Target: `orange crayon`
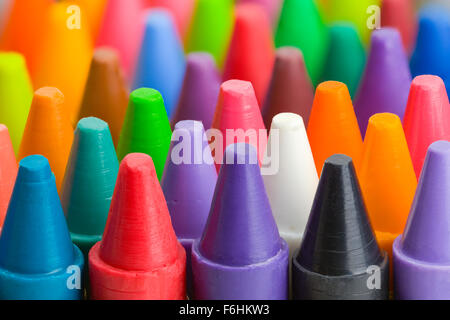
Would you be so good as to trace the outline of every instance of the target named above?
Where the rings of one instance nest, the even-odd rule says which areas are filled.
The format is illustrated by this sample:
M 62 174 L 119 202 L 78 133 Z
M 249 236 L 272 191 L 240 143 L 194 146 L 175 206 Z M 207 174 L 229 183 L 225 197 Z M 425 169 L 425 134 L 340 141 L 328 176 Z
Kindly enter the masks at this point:
M 0 232 L 3 225 L 4 220 L 8 208 L 9 202 L 14 185 L 18 168 L 14 152 L 9 134 L 8 129 L 4 124 L 0 124 Z
M 89 69 L 90 62 L 92 57 L 92 43 L 90 36 L 88 23 L 82 18 L 80 22 L 75 19 L 68 19 L 71 15 L 67 13 L 68 4 L 73 2 L 59 2 L 52 5 L 44 21 L 45 25 L 44 30 L 41 36 L 41 42 L 36 52 L 36 67 L 32 77 L 35 89 L 46 86 L 56 87 L 61 90 L 65 97 L 65 108 L 70 119 L 75 123 Z
M 48 160 L 55 177 L 58 190 L 61 186 L 73 139 L 73 129 L 63 108 L 65 107 L 64 96 L 58 89 L 50 87 L 44 87 L 37 90 L 34 95 L 20 147 L 18 160 L 20 160 L 30 155 L 37 154 L 45 156 Z
M 335 154 L 344 154 L 352 158 L 356 168 L 358 167 L 363 145 L 360 131 L 348 89 L 344 83 L 333 81 L 328 81 L 320 84 L 317 88 L 307 131 L 317 170 L 320 175 L 324 163 L 326 159 Z
M 380 247 L 388 253 L 392 259 L 392 245 L 394 240 L 403 232 L 417 185 L 417 181 L 401 121 L 397 115 L 389 113 L 379 113 L 370 118 L 364 142 L 363 151 L 358 174 L 362 191 L 371 221 Z
M 79 114 L 77 120 L 87 117 L 97 117 L 107 122 L 109 126 L 114 143 L 117 146 L 128 103 L 128 98 L 129 94 L 124 75 L 121 69 L 119 61 L 118 54 L 115 50 L 107 48 L 99 48 L 95 50 L 91 65 L 90 70 L 83 97 Z
M 107 0 L 78 0 L 76 3 L 80 6 L 81 10 L 81 14 L 86 14 L 88 23 L 90 28 L 90 31 L 92 39 L 96 39 L 97 38 L 102 21 Z

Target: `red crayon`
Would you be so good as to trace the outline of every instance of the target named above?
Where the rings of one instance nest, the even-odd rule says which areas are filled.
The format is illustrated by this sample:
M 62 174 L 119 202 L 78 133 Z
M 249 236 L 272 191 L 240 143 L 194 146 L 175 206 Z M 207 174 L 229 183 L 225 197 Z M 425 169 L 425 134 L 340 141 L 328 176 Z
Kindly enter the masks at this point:
M 147 155 L 135 153 L 125 157 L 120 166 L 117 182 L 112 200 L 108 219 L 102 241 L 93 246 L 89 254 L 89 265 L 92 298 L 98 300 L 180 300 L 186 298 L 185 285 L 186 253 L 184 249 L 178 241 L 174 232 L 165 199 L 159 183 L 151 157 Z
M 241 80 L 250 81 L 254 87 L 257 98 L 260 105 L 264 102 L 269 84 L 272 72 L 275 56 L 275 52 L 269 19 L 262 8 L 259 5 L 251 3 L 244 3 L 236 6 L 236 18 L 234 30 L 224 70 L 224 80 L 236 79 Z

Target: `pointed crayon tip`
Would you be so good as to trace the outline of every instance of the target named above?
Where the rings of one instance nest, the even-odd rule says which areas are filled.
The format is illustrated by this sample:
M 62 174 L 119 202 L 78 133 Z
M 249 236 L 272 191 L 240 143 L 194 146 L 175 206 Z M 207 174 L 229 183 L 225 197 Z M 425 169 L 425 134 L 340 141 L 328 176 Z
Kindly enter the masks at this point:
M 111 204 L 110 212 L 102 241 L 96 244 L 89 253 L 92 298 L 97 299 L 185 299 L 185 276 L 186 258 L 184 249 L 178 242 L 174 232 L 164 196 L 159 183 L 151 157 L 144 154 L 130 154 L 124 158 L 120 166 L 117 183 Z
M 450 62 L 448 58 L 450 54 L 450 16 L 446 10 L 441 6 L 435 5 L 427 5 L 419 12 L 419 28 L 416 45 L 410 63 L 413 76 L 428 74 L 436 75 L 447 81 L 450 79 Z
M 340 82 L 332 81 L 328 81 L 320 84 L 317 88 L 307 131 L 319 176 L 326 159 L 334 154 L 339 153 L 345 154 L 351 156 L 356 167 L 358 167 L 363 145 L 361 135 L 349 92 L 347 86 Z
M 163 96 L 169 120 L 176 108 L 185 72 L 185 61 L 182 46 L 174 25 L 173 19 L 171 15 L 167 10 L 161 9 L 153 9 L 148 12 L 145 17 L 145 28 L 144 35 L 136 69 L 133 88 L 139 88 L 144 87 L 153 88 L 159 91 Z
M 277 29 L 275 33 L 275 43 L 277 48 L 285 46 L 294 46 L 301 50 L 304 56 L 307 68 L 313 84 L 316 85 L 321 75 L 327 52 L 328 46 L 328 35 L 327 28 L 322 19 L 315 1 L 311 0 L 284 0 L 282 7 Z
M 429 147 L 427 156 L 412 207 L 404 233 L 395 240 L 393 249 L 394 255 L 394 266 L 396 298 L 401 299 L 407 299 L 446 300 L 450 299 L 450 285 L 446 280 L 450 274 L 450 236 L 448 232 L 448 226 L 450 222 L 450 141 L 437 141 Z
M 403 47 L 399 33 L 396 29 L 390 28 L 383 28 L 372 32 L 370 52 L 365 70 L 355 101 L 355 110 L 363 137 L 366 131 L 369 119 L 373 114 L 386 112 L 397 114 L 402 120 L 404 115 L 408 97 L 409 89 L 412 81 L 408 63 L 408 59 Z M 391 71 L 395 69 L 395 74 Z
M 68 158 L 70 153 L 70 149 L 73 139 L 73 130 L 63 108 L 64 100 L 64 96 L 58 89 L 50 87 L 44 87 L 37 90 L 34 95 L 20 147 L 18 159 L 22 159 L 27 156 L 35 154 L 40 154 L 45 156 L 49 161 L 56 178 L 56 183 L 58 190 L 61 186 Z
M 226 163 L 221 167 L 209 216 L 202 238 L 194 243 L 193 252 L 194 291 L 196 299 L 287 299 L 288 259 L 288 245 L 280 238 L 265 190 L 258 163 L 256 150 L 253 146 L 243 143 L 229 145 L 225 151 Z M 260 282 L 263 276 L 267 283 Z
M 328 53 L 321 79 L 326 82 L 330 80 L 342 82 L 346 84 L 352 97 L 356 94 L 366 63 L 366 54 L 365 49 L 353 24 L 346 22 L 338 22 L 331 25 L 329 29 L 330 36 L 330 40 Z
M 0 293 L 0 298 L 5 299 L 81 299 L 81 289 L 71 290 L 68 285 L 73 272 L 66 272 L 67 267 L 78 267 L 78 284 L 81 280 L 81 271 L 83 267 L 83 257 L 81 251 L 72 244 L 56 189 L 55 180 L 47 160 L 43 156 L 35 155 L 24 158 L 20 163 L 17 178 L 0 239 L 0 285 L 2 289 Z
M 267 129 L 270 127 L 273 117 L 280 113 L 286 112 L 298 114 L 302 117 L 306 126 L 308 123 L 312 104 L 314 97 L 314 90 L 310 79 L 306 69 L 302 52 L 298 49 L 293 47 L 282 47 L 277 50 L 276 57 L 271 80 L 263 109 L 264 122 Z
M 267 134 L 259 107 L 252 84 L 250 82 L 238 80 L 229 80 L 222 84 L 220 90 L 212 128 L 219 130 L 222 136 L 223 145 L 216 146 L 214 147 L 223 151 L 215 153 L 215 159 L 217 170 L 223 162 L 223 157 L 224 151 L 228 145 L 238 142 L 248 142 L 258 149 L 259 160 L 263 159 L 265 149 L 267 141 Z
M 291 253 L 298 249 L 302 239 L 304 230 L 308 219 L 318 183 L 318 176 L 305 128 L 302 118 L 298 115 L 290 113 L 282 113 L 277 115 L 273 118 L 268 145 L 277 144 L 280 146 L 277 154 L 279 163 L 279 168 L 275 174 L 271 174 L 263 175 L 263 179 L 274 217 L 276 221 L 281 235 L 289 245 Z M 269 157 L 267 150 L 265 158 Z
M 86 258 L 91 247 L 100 240 L 103 233 L 116 180 L 119 165 L 107 123 L 97 118 L 84 118 L 78 123 L 61 190 L 61 201 L 73 242 L 82 250 Z
M 159 178 L 163 177 L 162 176 L 170 144 L 172 134 L 163 99 L 161 95 L 157 90 L 146 88 L 142 88 L 136 90 L 131 93 L 128 107 L 122 129 L 117 150 L 119 160 L 121 160 L 129 153 L 139 152 L 147 154 L 152 157 Z
M 234 16 L 234 1 L 226 0 L 197 0 L 190 26 L 189 27 L 185 43 L 185 49 L 187 53 L 196 52 L 208 52 L 214 57 L 216 62 L 220 69 L 222 69 L 229 44 L 233 28 Z
M 436 76 L 425 75 L 416 77 L 413 81 L 411 87 L 407 106 L 403 123 L 406 137 L 417 177 L 421 176 L 420 175 L 429 145 L 438 140 L 450 140 L 450 107 L 447 93 L 442 79 Z
M 95 50 L 91 63 L 89 74 L 85 88 L 78 119 L 89 117 L 97 117 L 106 121 L 110 128 L 114 143 L 117 145 L 128 102 L 128 89 L 119 62 L 118 54 L 115 50 L 103 47 Z
M 261 107 L 264 102 L 271 76 L 275 55 L 271 29 L 268 18 L 262 8 L 258 5 L 250 3 L 245 3 L 236 5 L 236 16 L 234 29 L 225 65 L 223 80 L 238 79 L 251 82 L 255 90 L 256 96 Z
M 293 260 L 293 290 L 295 299 L 387 299 L 389 290 L 389 266 L 387 254 L 379 248 L 372 230 L 351 158 L 344 155 L 334 155 L 325 161 L 324 167 L 301 247 Z M 367 270 L 371 267 L 376 267 L 380 276 L 380 290 L 371 290 L 368 286 L 370 274 Z
M 5 216 L 6 215 L 10 199 L 17 173 L 17 164 L 8 129 L 4 124 L 0 124 L 0 233 L 2 227 Z
M 0 52 L 0 105 L 6 106 L 0 109 L 0 122 L 6 125 L 9 129 L 14 149 L 17 154 L 19 148 L 29 111 L 32 98 L 32 88 L 31 81 L 28 74 L 25 60 L 23 56 L 19 54 L 11 52 Z
M 197 52 L 187 55 L 187 62 L 186 71 L 177 108 L 171 121 L 173 125 L 183 120 L 196 120 L 201 121 L 207 130 L 211 128 L 213 118 L 221 83 L 219 72 L 216 66 L 213 58 L 210 54 L 202 52 Z

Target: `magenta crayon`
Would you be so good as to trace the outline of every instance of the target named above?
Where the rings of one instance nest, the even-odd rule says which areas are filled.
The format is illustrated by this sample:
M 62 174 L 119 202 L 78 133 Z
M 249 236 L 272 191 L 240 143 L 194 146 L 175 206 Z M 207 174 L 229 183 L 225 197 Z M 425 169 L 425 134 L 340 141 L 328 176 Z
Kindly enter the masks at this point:
M 205 129 L 210 129 L 211 127 L 221 83 L 221 79 L 213 57 L 209 53 L 203 52 L 193 52 L 187 56 L 186 70 L 180 95 L 177 108 L 172 118 L 172 127 L 181 120 L 197 120 L 202 122 Z
M 175 232 L 180 242 L 185 248 L 187 255 L 187 284 L 188 294 L 192 297 L 192 274 L 190 261 L 192 244 L 196 238 L 200 238 L 207 220 L 217 178 L 217 173 L 203 126 L 201 122 L 189 120 L 176 123 L 172 138 L 172 143 L 161 183 Z M 184 155 L 180 156 L 180 147 Z
M 450 300 L 450 235 L 449 231 L 450 221 L 450 141 L 439 141 L 434 143 L 429 147 L 427 156 L 412 207 L 404 233 L 395 240 L 393 248 L 394 264 L 394 276 L 395 298 L 405 300 Z
M 287 299 L 288 293 L 288 263 L 289 249 L 287 243 L 281 239 L 275 222 L 265 190 L 258 163 L 256 149 L 249 144 L 240 143 L 228 146 L 224 154 L 227 162 L 222 165 L 217 183 L 209 217 L 202 237 L 193 243 L 192 254 L 192 263 L 195 299 L 206 300 L 210 299 L 217 300 L 280 300 Z
M 372 33 L 370 51 L 367 63 L 355 101 L 355 110 L 362 135 L 364 136 L 366 131 L 369 119 L 373 114 L 386 112 L 397 114 L 402 120 L 405 111 L 408 98 L 409 88 L 412 80 L 408 64 L 408 59 L 399 33 L 396 29 L 388 28 L 376 30 Z

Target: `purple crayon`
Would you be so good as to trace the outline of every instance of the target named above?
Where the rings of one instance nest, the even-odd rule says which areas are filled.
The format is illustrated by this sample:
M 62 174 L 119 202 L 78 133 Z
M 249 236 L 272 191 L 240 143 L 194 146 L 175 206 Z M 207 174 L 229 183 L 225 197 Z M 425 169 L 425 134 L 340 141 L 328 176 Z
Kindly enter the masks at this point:
M 221 78 L 213 57 L 209 53 L 203 52 L 195 52 L 187 55 L 187 67 L 179 100 L 177 108 L 172 121 L 172 126 L 183 120 L 195 120 L 202 121 L 205 128 L 210 129 L 211 127 L 221 83 Z
M 355 110 L 361 132 L 364 137 L 368 123 L 370 117 L 377 113 L 393 113 L 397 115 L 402 119 L 406 108 L 410 87 L 412 79 L 408 62 L 408 58 L 402 44 L 402 40 L 398 31 L 392 28 L 383 28 L 372 32 L 371 47 L 366 67 L 356 96 L 355 105 Z
M 225 161 L 221 167 L 209 216 L 202 238 L 194 242 L 192 250 L 192 266 L 194 277 L 194 298 L 202 300 L 283 300 L 288 298 L 288 271 L 289 249 L 287 243 L 281 239 L 274 219 L 266 193 L 260 171 L 256 149 L 248 144 L 239 143 L 228 146 L 224 156 Z
M 188 296 L 192 295 L 192 274 L 190 261 L 192 244 L 195 239 L 200 238 L 207 220 L 217 178 L 217 173 L 202 123 L 197 121 L 187 120 L 176 123 L 172 139 L 172 143 L 161 183 L 176 235 L 186 251 L 187 263 L 187 282 Z M 180 155 L 179 149 L 183 147 L 183 154 Z
M 409 217 L 403 234 L 396 239 L 393 246 L 395 298 L 403 300 L 450 300 L 450 234 L 449 230 L 450 222 L 450 141 L 439 141 L 432 144 L 429 148 Z

